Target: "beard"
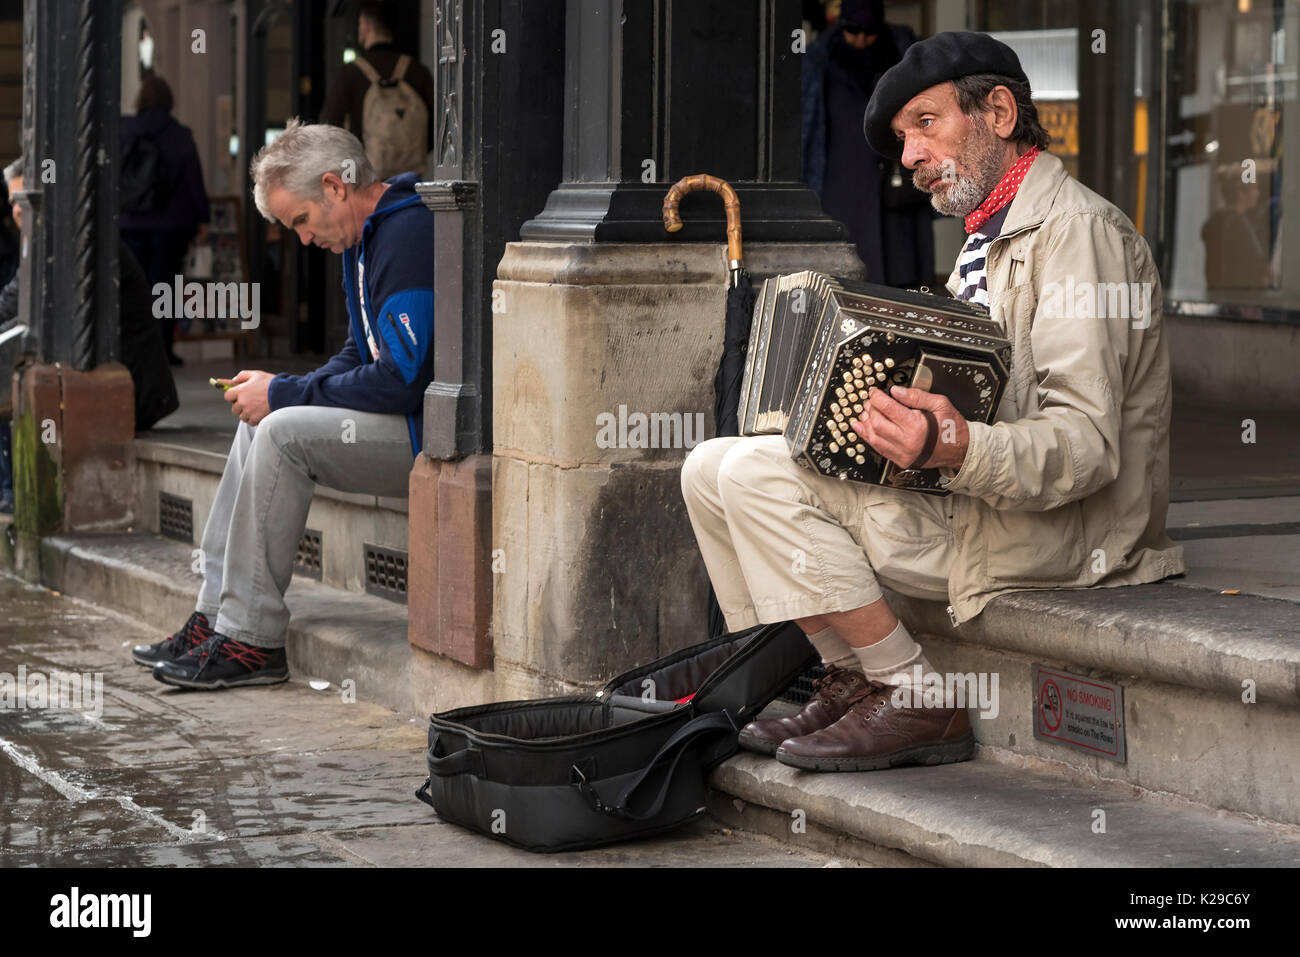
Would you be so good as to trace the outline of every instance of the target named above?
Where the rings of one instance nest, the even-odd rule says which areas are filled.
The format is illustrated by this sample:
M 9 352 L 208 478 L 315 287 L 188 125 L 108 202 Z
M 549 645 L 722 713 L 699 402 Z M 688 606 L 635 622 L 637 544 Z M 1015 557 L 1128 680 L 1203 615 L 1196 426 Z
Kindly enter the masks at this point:
M 954 159 L 957 171 L 948 186 L 940 192 L 931 192 L 929 185 L 944 179 L 943 166 L 919 167 L 913 173 L 913 184 L 920 190 L 931 193 L 931 206 L 941 214 L 962 217 L 968 215 L 976 209 L 996 186 L 1002 175 L 1002 142 L 990 129 L 982 117 L 971 117 L 972 132 L 959 143 L 959 153 Z

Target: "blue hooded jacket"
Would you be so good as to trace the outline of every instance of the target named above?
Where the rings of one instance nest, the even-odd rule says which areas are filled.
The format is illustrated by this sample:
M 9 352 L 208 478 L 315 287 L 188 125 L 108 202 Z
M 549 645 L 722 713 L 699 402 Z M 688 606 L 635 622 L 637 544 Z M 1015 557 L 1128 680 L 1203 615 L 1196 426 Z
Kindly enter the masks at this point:
M 413 453 L 417 456 L 422 449 L 424 391 L 433 377 L 434 286 L 434 216 L 415 191 L 416 173 L 404 173 L 386 180 L 389 186 L 364 224 L 361 240 L 342 252 L 344 289 L 350 320 L 350 334 L 342 350 L 321 367 L 305 375 L 276 374 L 267 392 L 271 410 L 297 405 L 315 405 L 406 416 Z

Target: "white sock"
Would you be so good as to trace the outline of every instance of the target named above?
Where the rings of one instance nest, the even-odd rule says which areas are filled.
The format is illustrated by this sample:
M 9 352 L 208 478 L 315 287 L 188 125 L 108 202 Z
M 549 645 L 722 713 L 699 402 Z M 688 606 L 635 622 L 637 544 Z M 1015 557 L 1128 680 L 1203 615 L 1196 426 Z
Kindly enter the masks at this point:
M 894 630 L 883 639 L 873 644 L 852 649 L 864 674 L 872 680 L 898 687 L 909 687 L 918 692 L 923 688 L 915 680 L 915 666 L 921 665 L 921 676 L 933 670 L 919 645 L 900 621 Z
M 825 667 L 858 668 L 858 660 L 853 648 L 830 626 L 817 633 L 806 636 L 821 657 Z

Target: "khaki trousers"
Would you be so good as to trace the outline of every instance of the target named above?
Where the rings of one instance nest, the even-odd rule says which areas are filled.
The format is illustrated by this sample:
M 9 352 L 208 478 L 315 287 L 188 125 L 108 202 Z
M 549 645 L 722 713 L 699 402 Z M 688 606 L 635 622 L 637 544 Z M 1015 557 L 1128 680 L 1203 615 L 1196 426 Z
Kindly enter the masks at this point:
M 693 449 L 683 465 L 681 480 L 688 513 L 711 580 L 730 632 L 757 625 L 858 608 L 882 598 L 881 583 L 905 595 L 945 601 L 953 551 L 950 499 L 827 478 L 795 464 L 782 435 L 712 438 Z

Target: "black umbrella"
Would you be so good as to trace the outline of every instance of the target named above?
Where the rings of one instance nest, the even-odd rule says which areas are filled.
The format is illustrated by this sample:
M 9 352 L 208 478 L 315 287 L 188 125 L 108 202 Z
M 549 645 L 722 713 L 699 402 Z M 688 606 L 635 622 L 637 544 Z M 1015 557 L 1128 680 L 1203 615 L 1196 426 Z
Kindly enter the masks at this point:
M 734 436 L 739 434 L 738 409 L 746 352 L 748 346 L 755 297 L 751 278 L 743 267 L 739 200 L 733 188 L 725 181 L 707 174 L 683 177 L 668 191 L 663 204 L 663 221 L 668 232 L 678 232 L 683 224 L 677 211 L 681 198 L 689 192 L 705 189 L 721 194 L 724 202 L 730 276 L 724 321 L 723 349 L 714 379 L 715 401 L 715 431 L 717 436 Z M 711 637 L 725 633 L 726 625 L 711 587 L 709 605 L 709 633 Z

